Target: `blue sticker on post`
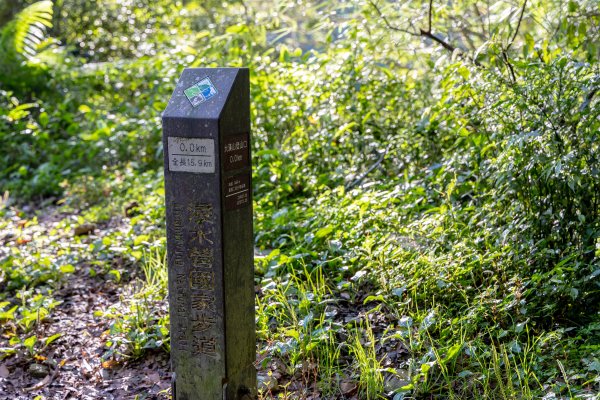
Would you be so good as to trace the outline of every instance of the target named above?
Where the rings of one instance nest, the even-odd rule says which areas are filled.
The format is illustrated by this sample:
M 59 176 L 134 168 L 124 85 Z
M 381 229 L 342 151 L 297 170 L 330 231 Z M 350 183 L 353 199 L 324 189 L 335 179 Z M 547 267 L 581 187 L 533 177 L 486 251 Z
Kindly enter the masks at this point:
M 217 94 L 217 90 L 208 77 L 207 77 L 190 87 L 184 90 L 185 95 L 191 103 L 193 107 L 197 107 L 197 106 L 213 97 Z

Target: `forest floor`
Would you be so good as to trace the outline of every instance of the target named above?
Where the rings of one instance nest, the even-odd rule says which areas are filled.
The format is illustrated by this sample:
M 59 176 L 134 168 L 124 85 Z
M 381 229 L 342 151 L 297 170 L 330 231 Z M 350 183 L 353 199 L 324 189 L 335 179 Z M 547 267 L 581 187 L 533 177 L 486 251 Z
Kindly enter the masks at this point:
M 24 399 L 170 399 L 171 372 L 168 351 L 161 347 L 144 350 L 135 358 L 125 353 L 109 352 L 116 337 L 128 332 L 113 332 L 111 324 L 129 317 L 128 302 L 134 295 L 144 274 L 138 263 L 131 263 L 121 255 L 112 259 L 94 260 L 93 256 L 103 259 L 103 254 L 88 253 L 94 244 L 118 235 L 127 236 L 131 231 L 131 218 L 114 215 L 103 224 L 84 224 L 77 216 L 53 206 L 33 210 L 33 206 L 7 212 L 4 226 L 0 233 L 0 258 L 14 263 L 13 276 L 0 279 L 0 289 L 9 294 L 0 310 L 21 302 L 20 315 L 6 311 L 1 313 L 0 350 L 0 400 Z M 262 398 L 276 398 L 283 393 L 286 398 L 320 399 L 335 398 L 359 399 L 358 384 L 350 372 L 335 375 L 341 392 L 335 395 L 322 393 L 316 363 L 310 360 L 293 373 L 269 343 L 259 343 L 256 366 Z M 360 293 L 351 295 L 347 292 L 331 293 L 327 312 L 336 323 L 344 325 L 358 321 L 365 317 L 369 307 L 364 305 L 373 288 L 363 287 Z M 377 359 L 384 360 L 384 366 L 391 367 L 406 357 L 408 351 L 398 340 L 392 340 L 386 344 L 376 346 Z M 378 338 L 395 317 L 384 309 L 369 315 L 373 332 Z M 407 383 L 395 377 L 385 381 L 386 389 L 393 390 Z M 23 289 L 15 290 L 7 287 L 11 281 L 27 281 Z M 164 297 L 153 305 L 154 309 L 166 310 L 168 299 Z M 110 273 L 102 273 L 102 267 L 121 271 L 116 281 Z M 336 355 L 340 361 L 351 362 L 349 353 Z M 259 282 L 256 295 L 264 300 L 266 296 Z M 48 270 L 50 258 L 53 265 L 62 265 L 59 270 Z M 257 252 L 257 258 L 264 257 L 263 252 Z
M 59 337 L 49 345 L 35 346 L 30 350 L 21 347 L 16 353 L 0 361 L 0 399 L 154 399 L 169 398 L 171 378 L 168 353 L 158 351 L 147 352 L 144 357 L 134 361 L 102 359 L 107 347 L 111 321 L 99 315 L 127 295 L 125 286 L 100 276 L 90 277 L 90 266 L 84 262 L 76 266 L 74 272 L 52 284 L 48 292 L 56 305 L 49 316 L 40 318 L 31 332 L 37 339 Z M 59 214 L 55 208 L 38 212 L 40 219 L 31 224 L 31 219 L 14 216 L 0 235 L 3 245 L 0 251 L 0 258 L 8 256 L 13 248 L 19 248 L 34 253 L 37 247 L 46 247 L 48 241 L 52 242 L 52 249 L 72 247 L 73 234 L 61 228 L 61 221 L 70 216 Z M 11 347 L 10 340 L 18 335 L 20 321 L 8 321 L 3 322 L 0 348 L 6 349 Z M 98 237 L 91 232 L 83 241 L 90 242 Z

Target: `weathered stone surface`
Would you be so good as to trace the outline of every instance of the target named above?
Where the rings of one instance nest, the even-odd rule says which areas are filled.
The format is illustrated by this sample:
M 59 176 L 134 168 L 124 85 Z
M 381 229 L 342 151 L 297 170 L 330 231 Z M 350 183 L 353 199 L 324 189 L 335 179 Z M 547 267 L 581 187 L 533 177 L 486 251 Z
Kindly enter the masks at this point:
M 86 235 L 92 233 L 93 233 L 96 228 L 96 224 L 85 223 L 83 224 L 75 227 L 74 230 L 74 236 L 79 236 Z
M 40 364 L 34 363 L 29 366 L 28 371 L 31 376 L 35 378 L 42 378 L 46 377 L 49 373 L 48 367 L 45 366 Z
M 171 321 L 172 366 L 175 378 L 174 391 L 176 399 L 240 399 L 244 394 L 256 394 L 254 300 L 253 277 L 253 248 L 250 151 L 249 76 L 247 69 L 218 68 L 214 69 L 185 69 L 163 115 L 163 142 L 165 158 L 165 195 L 167 210 L 167 244 L 169 271 L 169 294 Z

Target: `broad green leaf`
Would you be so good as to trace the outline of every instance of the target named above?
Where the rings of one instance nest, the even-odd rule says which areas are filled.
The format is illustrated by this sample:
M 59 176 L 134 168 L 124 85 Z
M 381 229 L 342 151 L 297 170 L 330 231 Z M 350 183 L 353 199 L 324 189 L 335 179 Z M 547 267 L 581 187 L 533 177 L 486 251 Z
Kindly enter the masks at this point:
M 47 346 L 62 336 L 62 333 L 57 333 L 45 339 L 45 345 Z
M 334 228 L 331 226 L 327 226 L 320 229 L 315 233 L 315 237 L 320 239 L 321 238 L 327 237 L 329 235 L 333 232 Z
M 67 273 L 73 273 L 75 272 L 75 268 L 73 265 L 69 264 L 68 264 L 60 267 L 61 272 L 66 274 Z
M 31 351 L 37 342 L 37 336 L 34 335 L 27 338 L 23 341 L 23 345 L 28 349 Z

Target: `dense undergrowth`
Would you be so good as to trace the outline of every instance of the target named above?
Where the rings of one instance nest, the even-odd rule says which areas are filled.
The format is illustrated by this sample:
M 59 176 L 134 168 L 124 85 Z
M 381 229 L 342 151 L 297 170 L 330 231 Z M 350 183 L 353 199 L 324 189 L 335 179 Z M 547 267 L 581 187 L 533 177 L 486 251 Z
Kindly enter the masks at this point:
M 323 398 L 548 398 L 595 398 L 600 391 L 600 225 L 600 125 L 598 43 L 599 9 L 594 1 L 548 2 L 511 6 L 500 2 L 489 9 L 479 3 L 448 5 L 414 2 L 397 5 L 353 1 L 342 6 L 283 3 L 274 6 L 279 14 L 258 3 L 235 5 L 136 1 L 108 2 L 106 8 L 90 8 L 75 0 L 55 3 L 53 26 L 30 54 L 14 44 L 14 23 L 3 28 L 0 67 L 0 184 L 4 193 L 2 230 L 14 219 L 33 226 L 52 208 L 63 216 L 55 236 L 24 238 L 18 230 L 6 233 L 0 269 L 0 319 L 10 346 L 1 349 L 0 357 L 46 349 L 54 339 L 34 337 L 35 328 L 59 304 L 51 293 L 70 274 L 83 271 L 97 279 L 112 279 L 131 286 L 131 296 L 97 316 L 113 320 L 105 358 L 143 357 L 149 349 L 169 350 L 164 255 L 164 218 L 160 116 L 183 67 L 247 66 L 251 69 L 256 256 L 258 369 L 279 383 L 263 393 L 263 397 L 300 398 L 319 392 Z M 75 239 L 67 246 L 61 238 L 83 223 L 96 223 L 103 234 Z M 475 28 L 473 8 L 488 19 L 479 35 L 465 34 L 452 23 L 456 15 L 463 15 L 466 32 Z M 432 23 L 440 32 L 437 37 L 462 45 L 451 53 L 436 41 L 413 32 L 433 32 Z M 23 204 L 35 204 L 34 211 L 23 212 Z

